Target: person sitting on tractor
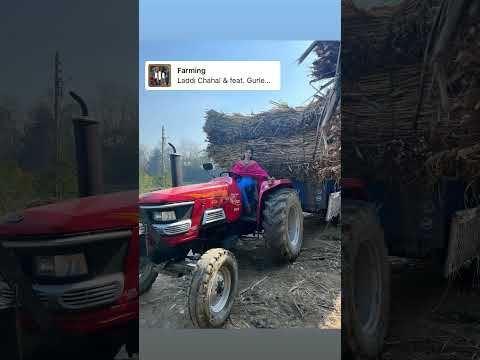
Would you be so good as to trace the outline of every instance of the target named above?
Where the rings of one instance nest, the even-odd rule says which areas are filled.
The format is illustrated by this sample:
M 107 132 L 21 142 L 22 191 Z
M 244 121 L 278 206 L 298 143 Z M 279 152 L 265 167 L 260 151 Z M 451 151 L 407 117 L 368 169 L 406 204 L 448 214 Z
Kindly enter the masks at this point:
M 253 148 L 247 148 L 241 159 L 234 164 L 230 170 L 230 172 L 236 175 L 236 180 L 241 192 L 243 206 L 247 215 L 251 214 L 251 210 L 250 202 L 248 198 L 248 191 L 255 187 L 256 181 L 255 179 L 273 179 L 253 158 Z

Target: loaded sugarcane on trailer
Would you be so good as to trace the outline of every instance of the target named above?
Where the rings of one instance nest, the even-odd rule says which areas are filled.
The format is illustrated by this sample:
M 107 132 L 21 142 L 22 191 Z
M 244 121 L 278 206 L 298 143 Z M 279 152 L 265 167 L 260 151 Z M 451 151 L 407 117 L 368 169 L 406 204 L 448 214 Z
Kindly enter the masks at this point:
M 440 276 L 449 277 L 478 260 L 480 252 L 480 210 L 478 199 L 478 144 L 480 133 L 474 123 L 462 122 L 462 116 L 469 114 L 468 102 L 462 102 L 473 94 L 461 92 L 466 83 L 461 78 L 478 79 L 479 65 L 468 61 L 463 68 L 457 63 L 469 58 L 469 52 L 479 50 L 469 41 L 459 41 L 457 36 L 478 38 L 478 32 L 471 33 L 469 24 L 477 24 L 480 13 L 479 3 L 474 1 L 438 1 L 435 9 L 431 3 L 414 0 L 406 0 L 402 6 L 392 9 L 392 19 L 387 20 L 390 29 L 394 18 L 411 19 L 428 29 L 426 22 L 430 22 L 430 29 L 422 55 L 424 61 L 414 52 L 409 60 L 404 52 L 398 51 L 399 56 L 407 64 L 367 64 L 375 69 L 360 76 L 359 69 L 352 67 L 358 58 L 347 57 L 343 63 L 351 66 L 349 79 L 343 83 L 344 91 L 353 93 L 362 85 L 371 91 L 357 101 L 353 95 L 343 103 L 345 113 L 342 132 L 346 162 L 342 164 L 345 176 L 342 180 L 343 203 L 342 209 L 342 331 L 345 351 L 361 358 L 377 358 L 382 351 L 389 324 L 390 302 L 390 273 L 388 256 L 433 260 L 438 267 Z M 367 40 L 381 21 L 373 16 L 369 18 L 346 1 L 341 13 L 363 17 L 363 22 L 352 21 L 352 28 L 344 32 L 349 44 L 363 32 Z M 407 46 L 409 50 L 423 41 L 416 39 L 420 35 L 414 32 Z M 447 105 L 460 94 L 462 105 L 458 107 Z M 368 94 L 378 103 L 389 106 L 369 107 Z M 428 8 L 422 13 L 427 20 L 417 17 L 417 7 Z M 388 19 L 385 9 L 381 9 L 379 19 Z M 408 37 L 390 36 L 389 39 L 408 39 Z M 420 151 L 425 146 L 428 151 L 426 155 Z M 425 144 L 419 141 L 427 134 Z M 432 76 L 432 63 L 437 70 Z M 444 87 L 449 76 L 450 86 Z M 474 104 L 479 101 L 477 92 Z

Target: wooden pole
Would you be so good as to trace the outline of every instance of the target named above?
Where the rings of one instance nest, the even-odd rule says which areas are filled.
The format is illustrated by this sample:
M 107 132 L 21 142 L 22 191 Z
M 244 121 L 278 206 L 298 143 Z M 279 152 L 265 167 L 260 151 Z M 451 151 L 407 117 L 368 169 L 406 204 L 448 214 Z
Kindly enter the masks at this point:
M 165 165 L 165 129 L 163 125 L 162 126 L 162 132 L 161 151 L 161 163 L 162 177 L 163 187 L 166 187 Z
M 59 168 L 62 157 L 62 136 L 60 116 L 61 101 L 63 81 L 62 82 L 61 66 L 60 57 L 58 51 L 55 53 L 54 86 L 54 119 L 56 128 L 55 137 L 56 152 L 55 159 L 55 171 L 56 175 L 55 188 L 55 195 L 58 199 L 62 194 L 62 189 L 60 185 L 61 178 L 60 177 L 60 170 Z

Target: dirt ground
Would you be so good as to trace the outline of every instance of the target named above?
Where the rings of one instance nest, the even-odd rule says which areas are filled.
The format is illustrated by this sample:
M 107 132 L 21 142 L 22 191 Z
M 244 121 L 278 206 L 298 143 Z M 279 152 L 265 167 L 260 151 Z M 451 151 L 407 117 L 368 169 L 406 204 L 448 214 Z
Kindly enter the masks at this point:
M 242 238 L 234 250 L 239 266 L 239 291 L 229 320 L 224 327 L 228 329 L 251 328 L 290 328 L 294 327 L 325 328 L 340 328 L 341 247 L 340 240 L 340 227 L 323 224 L 318 216 L 306 215 L 304 226 L 304 242 L 302 252 L 296 262 L 281 266 L 268 264 L 263 238 L 249 237 Z M 186 276 L 178 278 L 159 275 L 151 290 L 141 297 L 140 327 L 171 328 L 192 328 L 187 306 L 187 297 L 190 277 Z
M 115 358 L 114 360 L 137 360 L 139 359 L 139 355 L 137 354 L 133 354 L 132 357 L 129 357 L 124 347 L 122 347 L 122 348 Z
M 425 360 L 442 359 L 460 359 L 471 360 L 480 359 L 480 291 L 479 280 L 474 277 L 469 277 L 462 280 L 446 281 L 429 263 L 392 258 L 392 297 L 391 326 L 382 360 L 399 359 Z

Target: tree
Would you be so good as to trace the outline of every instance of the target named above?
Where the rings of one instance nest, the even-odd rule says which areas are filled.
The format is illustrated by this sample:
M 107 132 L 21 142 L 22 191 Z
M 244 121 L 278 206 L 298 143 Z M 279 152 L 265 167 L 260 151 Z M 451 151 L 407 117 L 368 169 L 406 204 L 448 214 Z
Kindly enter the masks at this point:
M 24 145 L 20 157 L 20 164 L 23 169 L 32 172 L 38 172 L 53 168 L 55 164 L 55 143 L 56 129 L 52 114 L 48 105 L 44 103 L 38 103 L 30 113 L 31 123 L 27 126 L 23 140 Z
M 144 145 L 140 145 L 139 148 L 139 169 L 144 171 L 145 173 L 148 163 L 149 157 L 149 153 L 148 148 Z
M 19 119 L 18 118 L 17 104 L 14 99 L 5 98 L 0 101 L 0 130 L 2 146 L 0 148 L 0 161 L 10 161 L 17 158 L 18 152 L 20 145 L 20 134 L 16 126 Z
M 183 156 L 183 164 L 184 182 L 188 184 L 189 183 L 199 183 L 204 182 L 210 180 L 210 176 L 203 168 L 203 164 L 210 161 L 206 152 L 201 146 L 200 144 L 190 140 L 183 139 L 181 140 L 178 148 L 178 152 Z
M 160 177 L 164 175 L 161 172 L 162 156 L 162 152 L 160 148 L 159 147 L 155 147 L 152 151 L 148 159 L 146 170 L 147 173 L 151 176 L 155 176 Z

